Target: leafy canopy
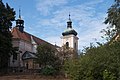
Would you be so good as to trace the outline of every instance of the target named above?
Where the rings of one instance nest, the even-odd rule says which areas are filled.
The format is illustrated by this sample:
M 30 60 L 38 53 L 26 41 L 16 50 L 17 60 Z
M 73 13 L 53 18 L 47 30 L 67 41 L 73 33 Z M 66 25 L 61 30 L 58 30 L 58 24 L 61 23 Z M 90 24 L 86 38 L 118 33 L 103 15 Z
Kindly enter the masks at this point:
M 119 80 L 120 78 L 120 66 L 119 68 L 120 64 L 119 65 L 120 61 L 120 42 L 116 42 L 110 45 L 104 45 L 97 47 L 92 47 L 89 49 L 87 51 L 83 56 L 82 54 L 78 60 L 76 60 L 66 61 L 65 66 L 65 70 L 69 77 L 74 80 Z
M 42 44 L 38 46 L 37 49 L 37 57 L 36 62 L 41 66 L 42 70 L 42 74 L 47 75 L 53 75 L 57 74 L 60 70 L 61 66 L 61 62 L 59 58 L 56 54 L 57 50 L 55 49 L 56 48 L 48 44 Z
M 120 0 L 115 0 L 115 3 L 109 8 L 107 13 L 108 13 L 107 17 L 105 21 L 105 24 L 109 24 L 113 26 L 110 27 L 115 27 L 115 28 L 118 34 L 120 31 Z
M 10 29 L 12 25 L 12 21 L 14 21 L 15 17 L 15 12 L 12 7 L 11 9 L 10 7 L 7 3 L 5 6 L 1 0 L 0 3 L 0 73 L 3 69 L 4 68 L 8 67 L 9 60 L 11 53 L 13 49 L 12 48 L 12 36 L 10 30 Z

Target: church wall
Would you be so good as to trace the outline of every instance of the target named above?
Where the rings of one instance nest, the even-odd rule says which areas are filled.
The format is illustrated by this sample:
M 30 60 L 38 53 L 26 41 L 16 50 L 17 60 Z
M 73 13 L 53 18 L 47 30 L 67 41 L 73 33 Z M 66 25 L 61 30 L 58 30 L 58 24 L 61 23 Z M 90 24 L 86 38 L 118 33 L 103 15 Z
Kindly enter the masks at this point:
M 10 60 L 10 67 L 18 67 L 19 65 L 19 59 L 20 57 L 18 53 L 17 58 L 17 60 L 13 60 L 13 55 L 11 55 Z M 19 39 L 13 39 L 12 43 L 13 45 L 13 47 L 19 47 L 19 43 L 20 43 Z
M 72 35 L 65 35 L 67 36 L 63 36 L 61 37 L 62 41 L 62 45 L 66 45 L 66 42 L 69 42 L 69 47 L 74 49 L 74 50 L 78 52 L 78 39 L 80 39 L 76 36 Z M 76 54 L 69 55 L 69 57 L 77 56 L 77 52 Z
M 18 53 L 17 60 L 13 60 L 13 54 L 10 58 L 10 67 L 19 67 L 20 63 L 19 65 L 19 58 L 20 58 Z
M 28 51 L 33 52 L 32 48 L 32 44 L 29 42 L 22 40 L 20 40 L 19 49 L 24 51 Z
M 68 43 L 69 41 L 69 47 L 74 48 L 74 43 L 73 45 L 74 41 L 74 36 L 73 35 L 70 35 L 61 37 L 62 39 L 62 45 L 65 45 L 67 41 Z
M 13 56 L 11 56 L 10 61 L 10 66 L 13 67 L 13 66 L 16 67 L 21 66 L 21 67 L 25 65 L 23 65 L 22 56 L 25 52 L 26 51 L 34 52 L 33 49 L 33 45 L 29 42 L 22 40 L 16 39 L 14 40 L 13 41 L 13 47 L 18 47 L 19 48 L 19 52 L 18 50 L 19 54 L 17 56 L 17 60 L 14 60 L 14 63 L 13 60 Z
M 70 44 L 71 42 L 71 47 L 74 48 L 74 43 L 73 45 L 74 41 L 74 36 L 72 35 L 71 40 Z
M 13 43 L 13 47 L 18 47 L 19 45 L 19 40 L 16 39 L 15 41 L 13 38 L 12 45 Z
M 33 52 L 32 48 L 32 44 L 29 42 L 22 40 L 20 40 L 19 49 L 19 50 L 23 52 L 20 54 L 20 65 L 23 66 L 24 66 L 23 63 L 22 59 L 22 55 L 27 51 Z
M 26 59 L 28 60 L 24 60 L 24 65 L 26 69 L 39 69 L 39 64 L 36 64 L 34 61 L 34 59 Z
M 73 48 L 76 49 L 76 51 L 78 51 L 78 37 L 75 36 L 73 37 Z M 76 45 L 75 44 L 76 43 Z M 77 46 L 75 47 L 75 46 Z

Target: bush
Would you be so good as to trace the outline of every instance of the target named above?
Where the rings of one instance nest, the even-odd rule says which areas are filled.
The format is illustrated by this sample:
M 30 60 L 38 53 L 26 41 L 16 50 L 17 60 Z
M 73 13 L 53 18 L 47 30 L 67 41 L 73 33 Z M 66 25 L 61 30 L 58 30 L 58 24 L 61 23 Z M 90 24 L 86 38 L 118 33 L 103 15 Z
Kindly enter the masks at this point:
M 86 51 L 87 52 L 78 59 L 76 60 L 69 60 L 65 62 L 64 67 L 65 71 L 72 80 L 120 80 L 120 66 L 119 68 L 120 64 L 120 42 L 116 42 L 110 45 L 105 45 L 97 47 L 92 47 Z
M 47 76 L 50 75 L 55 75 L 56 71 L 52 66 L 47 66 L 43 68 L 42 68 L 41 72 L 42 74 Z
M 37 48 L 37 54 L 38 52 L 37 56 L 36 63 L 40 64 L 41 68 L 42 66 L 41 73 L 44 75 L 53 75 L 53 76 L 60 72 L 61 66 L 61 61 L 58 56 L 59 55 L 55 55 L 56 52 L 57 54 L 57 52 L 56 48 L 55 48 L 50 45 L 46 44 L 41 44 L 43 45 L 39 45 Z

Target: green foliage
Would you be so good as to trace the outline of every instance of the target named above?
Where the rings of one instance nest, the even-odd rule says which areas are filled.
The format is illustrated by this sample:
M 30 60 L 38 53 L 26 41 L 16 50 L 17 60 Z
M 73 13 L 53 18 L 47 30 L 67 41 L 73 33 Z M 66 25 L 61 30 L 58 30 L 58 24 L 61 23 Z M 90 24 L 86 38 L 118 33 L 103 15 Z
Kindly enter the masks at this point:
M 113 28 L 115 25 L 115 28 L 118 34 L 120 31 L 120 0 L 115 0 L 115 3 L 109 8 L 107 14 L 108 12 L 108 15 L 105 21 L 105 24 L 111 24 Z
M 111 26 L 106 27 L 108 28 L 102 30 L 101 33 L 105 34 L 102 36 L 101 37 L 105 39 L 106 41 L 107 39 L 107 42 L 113 41 L 112 40 L 114 36 L 115 36 L 117 31 L 116 30 L 116 29 Z
M 69 77 L 74 80 L 119 80 L 120 78 L 120 66 L 119 68 L 120 64 L 119 65 L 120 61 L 120 42 L 116 42 L 110 45 L 104 45 L 97 47 L 92 47 L 86 51 L 87 52 L 83 55 L 81 55 L 80 59 L 76 60 L 68 61 L 66 62 L 64 68 Z
M 46 75 L 52 75 L 56 73 L 59 73 L 61 66 L 61 62 L 58 56 L 54 54 L 58 51 L 54 48 L 54 47 L 47 44 L 41 44 L 43 45 L 39 45 L 37 48 L 37 54 L 38 52 L 37 56 L 38 58 L 36 60 L 37 63 L 39 63 L 42 69 L 42 73 Z
M 14 14 L 15 16 L 15 11 L 14 13 L 13 8 L 10 8 L 10 7 L 7 3 L 6 6 L 1 2 L 3 1 L 0 1 L 0 72 L 7 69 L 4 69 L 8 67 L 8 65 L 10 56 L 13 49 L 12 48 L 12 36 L 10 30 L 10 29 L 12 25 L 12 20 L 13 22 L 15 18 Z
M 107 70 L 104 70 L 103 73 L 103 79 L 106 80 L 116 80 L 116 78 L 114 74 Z
M 76 51 L 72 48 L 68 47 L 65 45 L 64 46 L 63 45 L 59 51 L 59 56 L 60 56 L 62 61 L 64 62 L 64 60 L 68 59 L 77 58 L 77 56 L 78 56 Z
M 67 76 L 74 80 L 80 80 L 79 76 L 80 76 L 79 72 L 78 71 L 80 66 L 78 65 L 79 63 L 77 59 L 71 60 L 73 59 L 70 59 L 65 61 L 63 69 L 64 69 L 65 73 L 66 75 L 67 73 Z
M 47 66 L 45 67 L 41 70 L 41 72 L 42 74 L 47 76 L 48 75 L 56 75 L 56 70 L 51 66 Z
M 101 45 L 101 43 L 98 47 L 92 46 L 90 47 L 85 49 L 85 54 L 82 54 L 79 59 L 75 60 L 69 60 L 65 62 L 64 67 L 65 73 L 67 73 L 69 78 L 70 77 L 73 80 L 120 80 L 120 49 L 120 42 L 112 42 L 114 43 Z M 108 42 L 113 40 L 111 40 L 116 34 L 117 36 L 120 32 L 120 0 L 115 0 L 115 2 L 108 10 L 108 15 L 105 21 L 105 24 L 110 24 L 110 26 L 105 30 L 101 31 L 105 33 L 106 34 L 102 37 L 105 38 Z

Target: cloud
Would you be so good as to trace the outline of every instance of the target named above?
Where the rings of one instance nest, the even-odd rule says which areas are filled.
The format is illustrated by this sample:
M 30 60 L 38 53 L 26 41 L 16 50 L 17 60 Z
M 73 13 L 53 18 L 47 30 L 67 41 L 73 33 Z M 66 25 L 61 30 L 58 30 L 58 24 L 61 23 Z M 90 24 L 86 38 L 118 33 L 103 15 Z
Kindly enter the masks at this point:
M 103 41 L 101 40 L 101 36 L 102 34 L 100 32 L 102 29 L 106 27 L 107 26 L 103 24 L 104 20 L 104 19 L 106 15 L 104 12 L 100 11 L 98 11 L 99 8 L 104 7 L 100 5 L 104 4 L 103 0 L 93 0 L 87 1 L 82 4 L 75 4 L 68 6 L 70 0 L 64 0 L 60 1 L 56 0 L 45 0 L 42 2 L 38 1 L 37 6 L 37 10 L 39 10 L 43 16 L 44 15 L 45 15 L 49 17 L 43 19 L 39 19 L 38 25 L 40 25 L 46 27 L 42 29 L 49 28 L 49 32 L 51 29 L 52 31 L 52 33 L 46 33 L 46 35 L 49 34 L 49 36 L 47 36 L 46 40 L 54 44 L 56 42 L 60 47 L 61 41 L 60 36 L 62 32 L 63 32 L 66 27 L 66 23 L 68 19 L 68 14 L 70 11 L 72 22 L 73 20 L 73 28 L 78 32 L 79 42 L 79 46 L 80 50 L 83 46 L 89 46 L 90 42 L 94 42 L 96 37 L 97 41 Z M 51 15 L 51 17 L 48 16 L 50 13 Z M 56 30 L 53 31 L 53 29 L 54 29 Z M 56 9 L 57 8 L 59 9 Z
M 45 40 L 53 44 L 53 45 L 57 44 L 55 45 L 61 46 L 61 41 L 60 36 L 49 36 L 51 37 L 46 37 Z
M 105 28 L 106 28 L 106 25 L 102 23 L 94 22 L 98 24 L 94 26 L 95 27 L 87 30 L 83 33 L 79 35 L 79 48 L 83 48 L 83 46 L 89 46 L 90 44 L 91 43 L 96 44 L 96 42 L 102 42 L 105 40 L 100 37 L 104 34 L 100 33 L 100 31 Z
M 38 11 L 42 12 L 41 13 L 41 14 L 46 15 L 48 15 L 53 8 L 59 6 L 59 7 L 67 3 L 67 0 L 59 0 L 61 1 L 55 0 L 37 0 L 37 6 L 36 6 Z

